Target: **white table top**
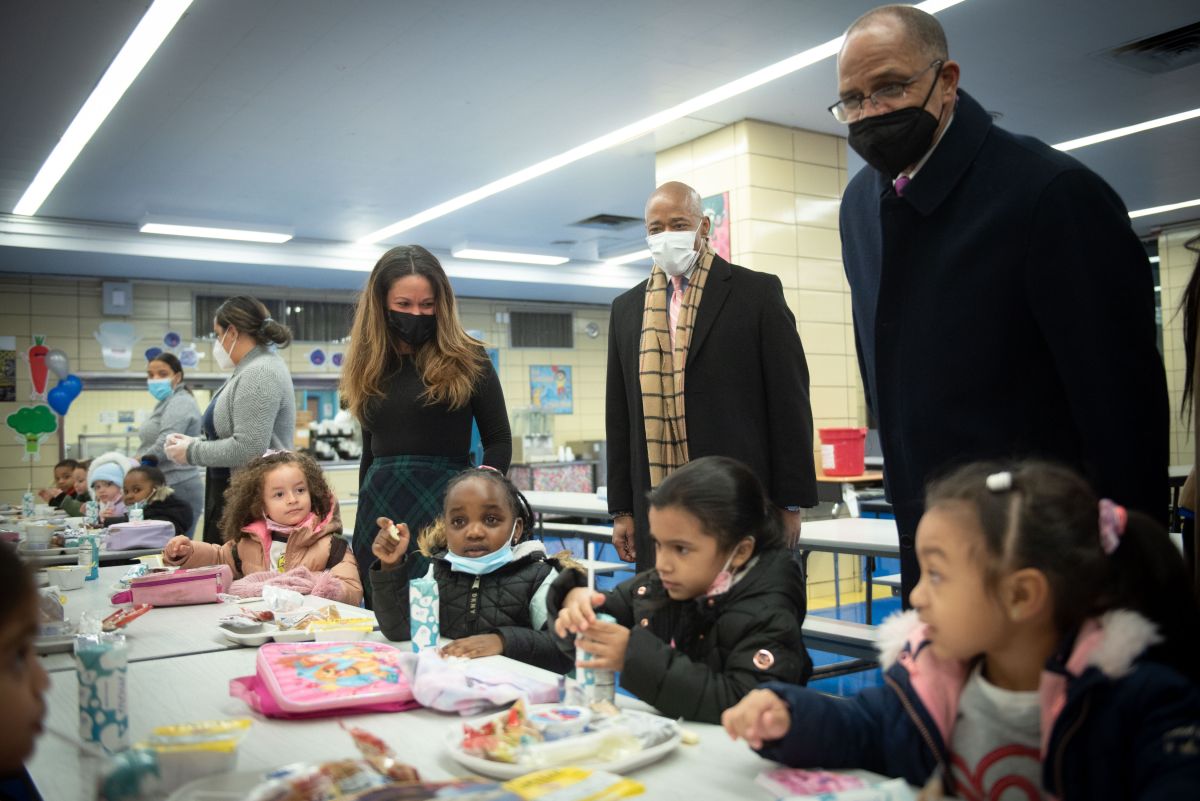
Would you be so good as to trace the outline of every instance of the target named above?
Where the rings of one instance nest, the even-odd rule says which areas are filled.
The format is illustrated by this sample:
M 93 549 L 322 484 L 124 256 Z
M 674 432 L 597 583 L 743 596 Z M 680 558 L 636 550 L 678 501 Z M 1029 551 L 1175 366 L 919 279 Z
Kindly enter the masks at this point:
M 869 518 L 840 518 L 831 520 L 803 521 L 798 547 L 802 550 L 844 553 L 858 555 L 891 557 L 899 554 L 898 532 L 894 520 Z
M 189 606 L 155 608 L 133 621 L 123 630 L 127 637 L 130 663 L 187 655 L 243 648 L 222 636 L 216 621 L 234 608 L 226 604 L 201 604 Z M 84 611 L 93 610 L 106 615 L 116 610 L 109 602 L 109 596 L 118 590 L 113 587 L 129 566 L 114 566 L 100 568 L 100 578 L 86 583 L 83 589 L 62 592 L 67 599 L 65 610 L 69 619 L 76 622 Z M 42 664 L 50 672 L 74 670 L 74 657 L 70 652 L 42 655 Z M 344 617 L 375 617 L 374 612 L 343 604 L 335 604 Z M 322 607 L 335 603 L 325 598 L 305 597 L 305 606 Z M 263 608 L 261 602 L 239 606 Z
M 143 739 L 154 726 L 231 717 L 253 717 L 256 721 L 239 749 L 238 771 L 266 770 L 295 761 L 319 761 L 358 756 L 348 735 L 338 727 L 338 717 L 299 721 L 269 720 L 251 713 L 242 702 L 228 696 L 229 679 L 254 673 L 256 651 L 245 649 L 135 663 L 128 668 L 128 692 L 131 742 Z M 701 798 L 737 798 L 749 801 L 765 801 L 773 796 L 753 783 L 756 775 L 774 765 L 757 757 L 744 743 L 731 741 L 719 726 L 689 723 L 684 725 L 701 736 L 699 745 L 681 747 L 661 761 L 628 774 L 647 786 L 647 799 L 691 801 Z M 383 738 L 403 761 L 417 767 L 425 779 L 442 779 L 470 774 L 450 758 L 443 743 L 447 731 L 456 730 L 461 718 L 424 709 L 399 713 L 358 715 L 345 718 L 347 724 L 361 727 Z M 44 799 L 84 799 L 80 779 L 88 773 L 92 760 L 58 737 L 45 734 L 27 766 Z M 47 727 L 77 738 L 78 702 L 76 677 L 72 672 L 54 673 L 48 696 Z M 488 657 L 524 672 L 539 670 L 501 657 Z
M 563 514 L 608 519 L 608 501 L 599 499 L 594 493 L 537 491 L 523 491 L 525 496 L 535 513 Z

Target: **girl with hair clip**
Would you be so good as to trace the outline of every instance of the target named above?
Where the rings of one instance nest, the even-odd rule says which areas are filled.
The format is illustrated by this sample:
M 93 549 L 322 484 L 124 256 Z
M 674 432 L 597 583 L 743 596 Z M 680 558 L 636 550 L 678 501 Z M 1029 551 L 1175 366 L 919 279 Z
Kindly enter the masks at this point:
M 800 634 L 806 606 L 803 574 L 785 545 L 782 515 L 748 467 L 728 457 L 703 457 L 680 467 L 648 494 L 651 535 L 656 545 L 655 568 L 637 575 L 605 594 L 588 589 L 580 576 L 564 575 L 555 582 L 547 601 L 562 648 L 572 654 L 577 642 L 591 657 L 575 666 L 620 671 L 620 686 L 666 715 L 702 722 L 718 723 L 722 712 L 765 681 L 807 682 L 812 666 Z M 595 610 L 613 615 L 615 623 L 596 620 Z
M 220 546 L 225 496 L 232 474 L 269 449 L 285 450 L 292 447 L 295 427 L 295 393 L 288 366 L 275 351 L 275 347 L 286 347 L 291 341 L 291 333 L 287 326 L 273 319 L 264 303 L 247 296 L 236 296 L 223 301 L 214 315 L 213 359 L 220 370 L 233 370 L 233 374 L 214 394 L 201 419 L 204 439 L 177 432 L 168 434 L 162 446 L 167 457 L 177 465 L 195 465 L 206 468 L 203 541 Z
M 545 594 L 559 573 L 580 573 L 563 554 L 549 559 L 541 542 L 528 539 L 534 517 L 526 499 L 504 475 L 488 467 L 463 471 L 448 482 L 441 516 L 419 536 L 419 552 L 411 552 L 409 526 L 380 517 L 372 550 L 377 559 L 369 574 L 374 589 L 375 611 L 382 631 L 390 640 L 410 639 L 409 580 L 423 576 L 435 578 L 438 584 L 440 635 L 456 640 L 440 649 L 444 655 L 474 658 L 499 654 L 563 674 L 571 668 L 571 661 L 557 647 L 547 629 Z
M 247 598 L 261 594 L 262 585 L 271 584 L 355 606 L 361 603 L 362 590 L 354 557 L 342 536 L 336 498 L 318 464 L 306 454 L 287 451 L 271 451 L 256 459 L 236 473 L 228 490 L 221 526 L 226 541 L 219 546 L 181 536 L 172 538 L 163 550 L 164 563 L 189 568 L 222 563 L 230 565 L 236 580 L 229 592 Z
M 1037 462 L 972 464 L 931 485 L 915 542 L 922 575 L 912 594 L 913 611 L 891 617 L 882 625 L 880 648 L 886 683 L 846 700 L 783 684 L 768 685 L 725 713 L 722 722 L 731 736 L 744 738 L 765 757 L 798 767 L 863 768 L 968 799 L 1041 799 L 1104 801 L 1108 799 L 1179 799 L 1200 797 L 1200 616 L 1179 554 L 1159 525 L 1147 516 L 1096 498 L 1085 481 L 1065 468 Z
M 481 463 L 506 473 L 511 459 L 511 435 L 501 384 L 482 343 L 466 333 L 459 321 L 453 289 L 439 261 L 421 246 L 407 245 L 389 249 L 376 263 L 357 305 L 340 386 L 343 403 L 361 424 L 363 444 L 359 478 L 359 505 L 353 541 L 365 586 L 376 529 L 374 522 L 380 517 L 405 521 L 413 532 L 420 532 L 441 513 L 440 505 L 448 480 L 468 466 L 472 424 L 477 423 L 484 451 Z

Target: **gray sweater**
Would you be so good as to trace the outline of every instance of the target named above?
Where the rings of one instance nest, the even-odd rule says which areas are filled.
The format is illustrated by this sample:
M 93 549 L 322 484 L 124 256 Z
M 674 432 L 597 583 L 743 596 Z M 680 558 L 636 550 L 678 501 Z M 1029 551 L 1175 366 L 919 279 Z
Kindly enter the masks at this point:
M 163 446 L 168 434 L 179 433 L 192 437 L 200 436 L 202 429 L 201 415 L 194 397 L 181 385 L 174 389 L 173 393 L 158 403 L 143 424 L 139 432 L 142 441 L 134 457 L 140 460 L 143 456 L 151 456 L 157 459 L 159 468 L 163 473 L 169 486 L 181 483 L 199 475 L 199 469 L 193 465 L 177 465 L 166 456 Z
M 187 448 L 187 460 L 190 464 L 206 467 L 239 468 L 269 449 L 292 449 L 295 424 L 295 395 L 290 373 L 283 359 L 259 345 L 246 354 L 221 389 L 214 402 L 213 420 L 218 439 L 209 441 L 194 441 Z

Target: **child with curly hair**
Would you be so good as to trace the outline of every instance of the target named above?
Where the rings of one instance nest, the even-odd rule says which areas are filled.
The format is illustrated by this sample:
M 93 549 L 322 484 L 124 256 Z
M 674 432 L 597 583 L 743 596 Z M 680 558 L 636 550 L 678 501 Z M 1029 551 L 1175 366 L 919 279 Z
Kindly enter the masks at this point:
M 352 605 L 359 605 L 363 595 L 355 558 L 342 537 L 336 499 L 315 460 L 304 454 L 277 450 L 255 459 L 233 476 L 225 497 L 225 509 L 220 525 L 225 542 L 220 546 L 177 536 L 168 542 L 163 553 L 165 563 L 189 568 L 222 563 L 230 565 L 237 580 L 230 592 L 246 596 L 259 595 L 263 585 L 269 583 Z

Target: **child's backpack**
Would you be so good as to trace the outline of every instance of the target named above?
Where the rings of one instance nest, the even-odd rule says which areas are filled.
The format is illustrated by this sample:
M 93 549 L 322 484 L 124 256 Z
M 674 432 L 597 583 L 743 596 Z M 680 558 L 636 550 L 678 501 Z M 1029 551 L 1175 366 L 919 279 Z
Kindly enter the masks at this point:
M 400 711 L 418 706 L 401 667 L 401 650 L 389 644 L 364 641 L 346 642 L 268 643 L 259 648 L 255 675 L 233 679 L 230 683 L 230 694 L 244 701 L 254 710 L 268 717 L 279 718 L 305 718 L 369 712 Z
M 117 605 L 125 603 L 148 604 L 155 606 L 173 606 L 217 603 L 219 594 L 226 593 L 233 581 L 231 568 L 225 564 L 191 568 L 181 568 L 171 572 L 152 573 L 132 579 L 128 590 L 117 593 L 111 597 L 111 603 Z

